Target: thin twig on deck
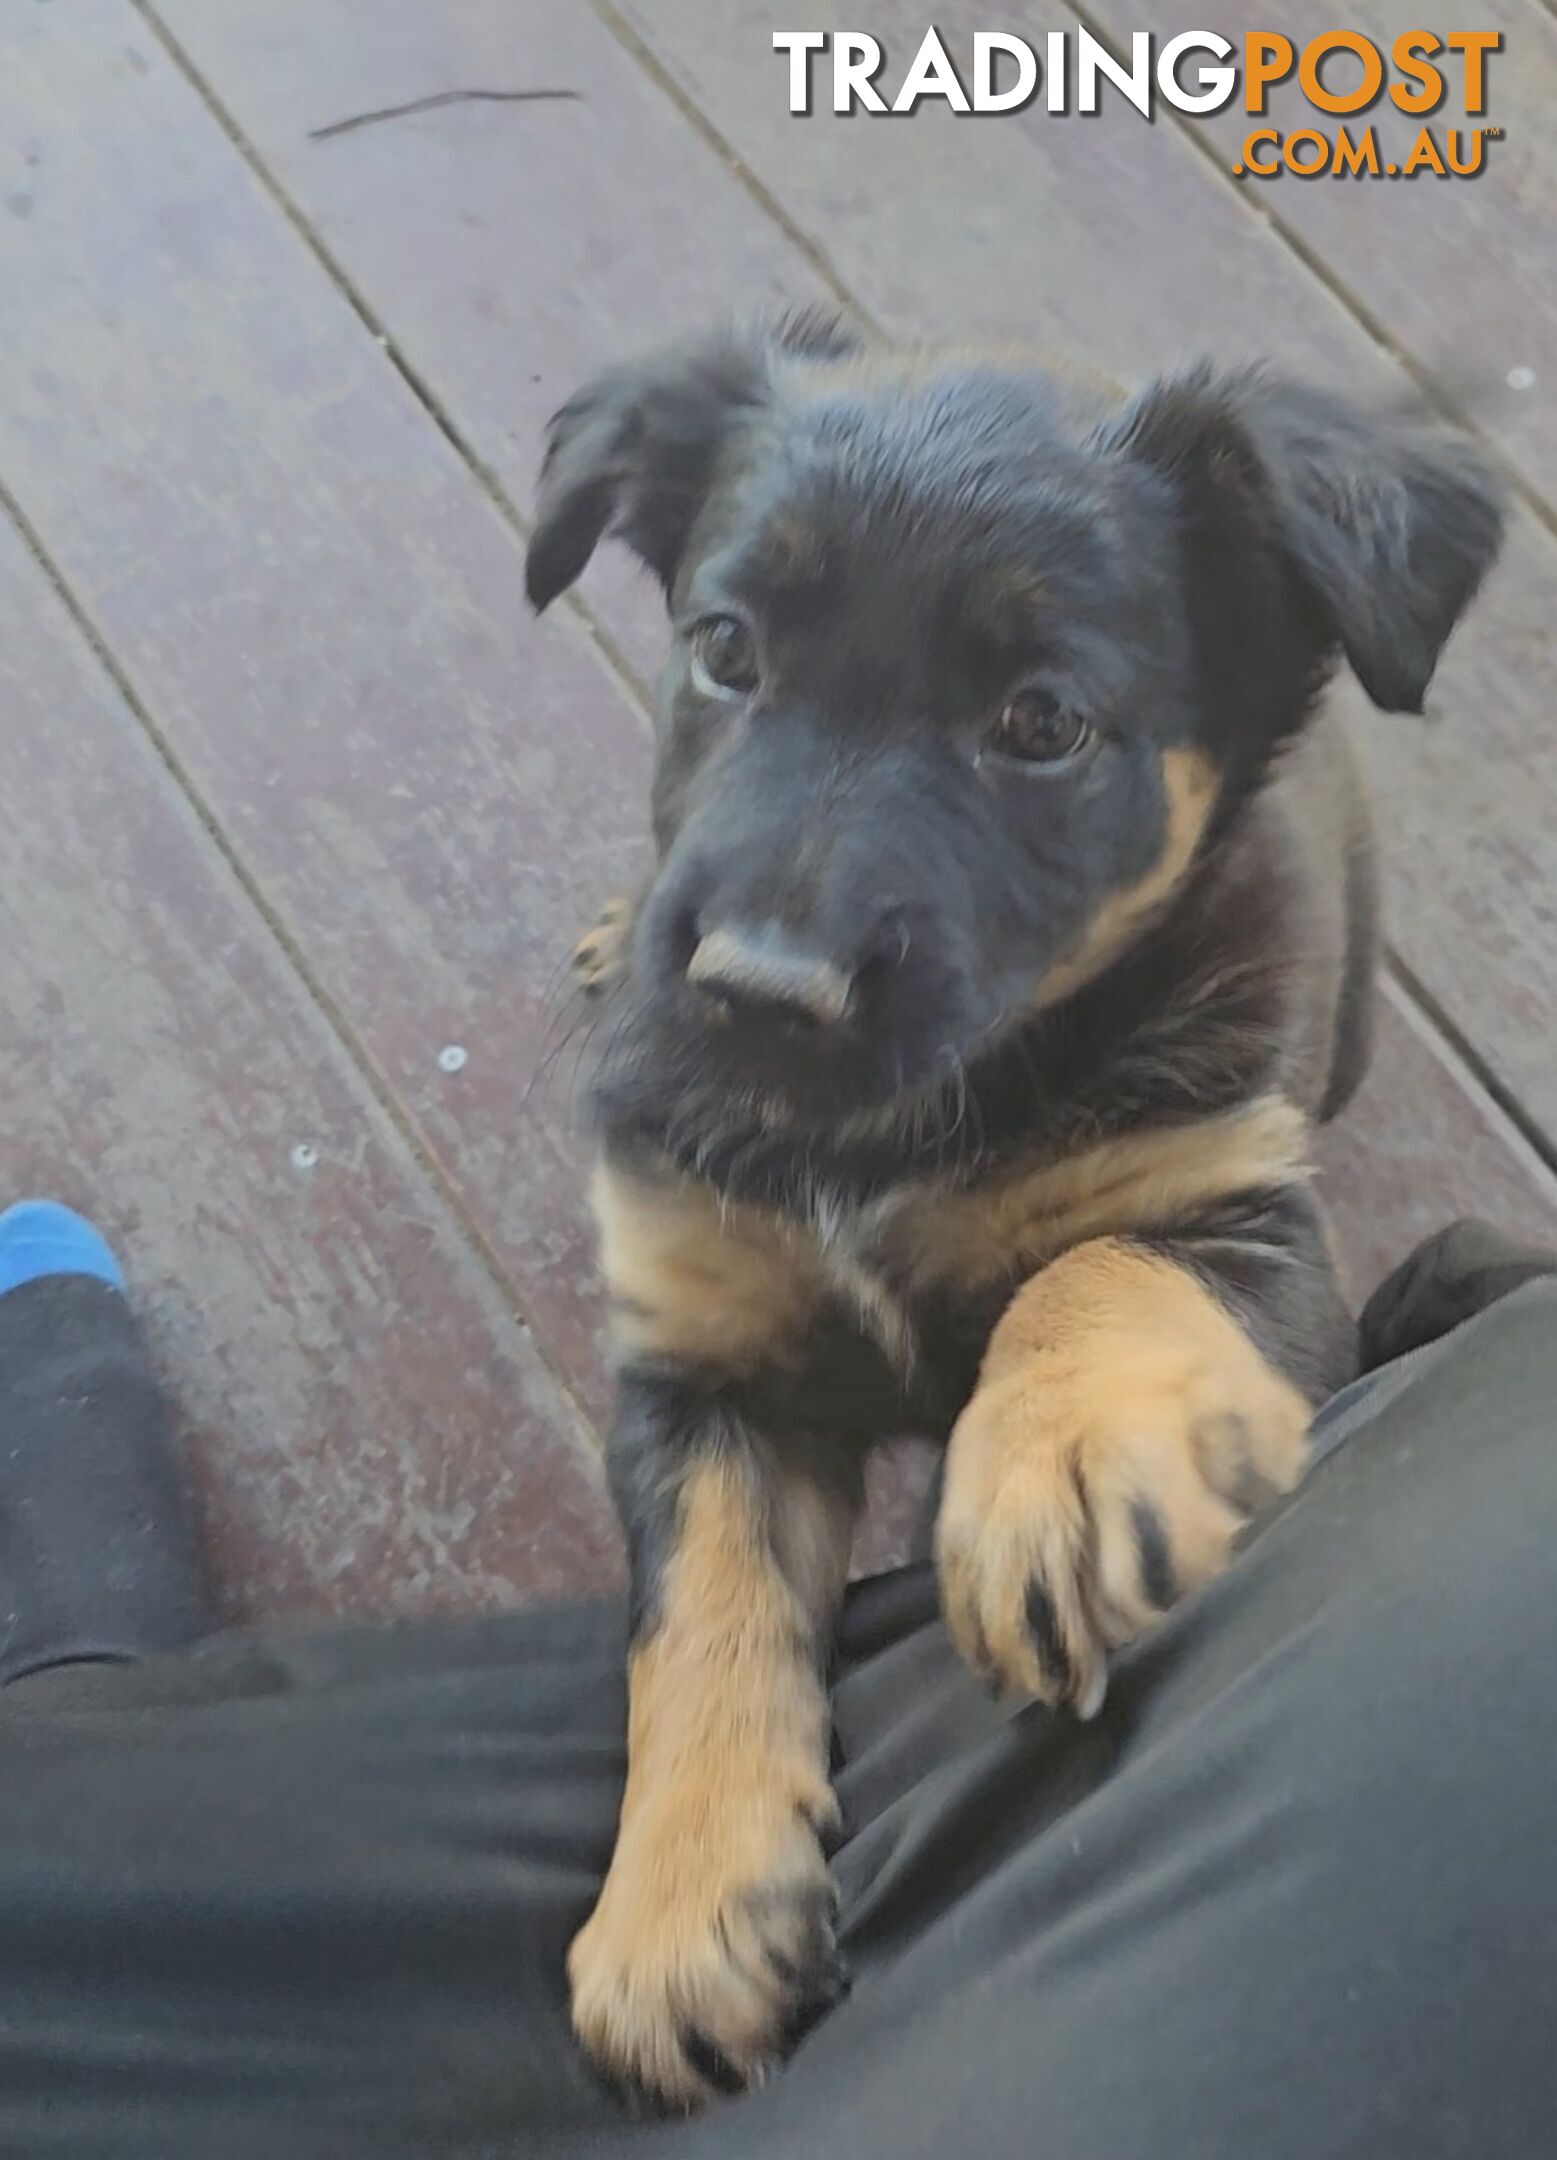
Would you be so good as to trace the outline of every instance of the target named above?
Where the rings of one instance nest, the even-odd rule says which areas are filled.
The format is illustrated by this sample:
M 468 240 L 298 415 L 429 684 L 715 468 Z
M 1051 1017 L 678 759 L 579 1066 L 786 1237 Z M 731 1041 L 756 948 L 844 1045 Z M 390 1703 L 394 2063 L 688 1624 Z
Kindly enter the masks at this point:
M 515 103 L 541 101 L 579 101 L 582 93 L 569 87 L 510 91 L 486 89 L 453 90 L 423 97 L 401 104 L 357 114 L 310 131 L 309 139 L 322 140 L 376 123 L 462 102 Z

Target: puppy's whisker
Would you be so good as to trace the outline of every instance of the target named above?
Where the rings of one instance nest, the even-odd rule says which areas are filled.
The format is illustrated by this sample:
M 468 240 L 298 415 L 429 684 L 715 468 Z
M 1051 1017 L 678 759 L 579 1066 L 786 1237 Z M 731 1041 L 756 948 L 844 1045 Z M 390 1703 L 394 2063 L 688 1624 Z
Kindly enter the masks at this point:
M 519 1106 L 521 1114 L 526 1111 L 538 1089 L 556 1076 L 570 1048 L 573 1056 L 564 1098 L 571 1101 L 577 1089 L 584 1059 L 601 1022 L 602 1014 L 581 1005 L 568 1019 L 565 1028 L 555 1041 L 549 1041 L 540 1056 L 522 1095 Z
M 577 991 L 578 987 L 574 979 L 574 957 L 570 954 L 557 963 L 546 978 L 542 988 L 542 1002 L 548 1005 L 555 999 L 561 998 L 565 1001 L 568 995 Z
M 520 1099 L 519 1110 L 521 1114 L 526 1111 L 536 1090 L 551 1072 L 558 1060 L 578 1034 L 587 1017 L 585 1010 L 580 1006 L 572 1010 L 561 1008 L 553 1011 L 548 1020 L 536 1061 Z

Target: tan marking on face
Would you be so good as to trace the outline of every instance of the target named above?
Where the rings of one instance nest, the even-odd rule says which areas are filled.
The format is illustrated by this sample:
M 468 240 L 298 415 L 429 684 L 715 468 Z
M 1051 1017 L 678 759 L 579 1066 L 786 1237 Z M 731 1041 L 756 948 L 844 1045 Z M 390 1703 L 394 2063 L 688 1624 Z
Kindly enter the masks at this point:
M 948 1624 L 965 1658 L 1002 1687 L 1095 1710 L 1103 1697 L 1105 1654 L 1156 1621 L 1164 1576 L 1172 1598 L 1204 1582 L 1227 1564 L 1251 1486 L 1282 1492 L 1297 1482 L 1305 1460 L 1309 1408 L 1196 1276 L 1167 1258 L 1110 1238 L 1082 1243 L 1020 1289 L 993 1333 L 976 1390 L 951 1435 L 936 1554 Z M 1032 1624 L 1031 1593 L 1036 1586 L 1049 1617 L 1046 1642 Z M 1157 1564 L 1143 1551 L 1142 1522 L 1150 1529 Z
M 1292 1103 L 1269 1095 L 1231 1112 L 1190 1125 L 1126 1133 L 1058 1161 L 1027 1169 L 999 1183 L 960 1193 L 931 1188 L 893 1205 L 880 1237 L 884 1266 L 909 1295 L 940 1288 L 971 1292 L 1039 1266 L 1086 1239 L 1159 1227 L 1199 1206 L 1260 1186 L 1292 1184 L 1307 1177 L 1308 1122 Z
M 769 573 L 776 582 L 792 584 L 812 583 L 821 578 L 826 568 L 826 536 L 798 513 L 780 512 L 764 527 L 762 535 Z
M 1044 579 L 1035 572 L 1019 565 L 995 572 L 990 582 L 990 595 L 1003 608 L 1037 609 L 1047 599 L 1047 587 Z
M 741 2076 L 754 2080 L 778 2053 L 791 2002 L 824 1921 L 828 1877 L 817 1833 L 837 1812 L 827 1777 L 829 1712 L 816 1645 L 843 1589 L 852 1524 L 850 1513 L 799 1480 L 760 1486 L 749 1465 L 732 1456 L 694 1466 L 679 1496 L 677 1543 L 663 1581 L 655 1627 L 629 1661 L 628 1774 L 615 1853 L 599 1903 L 568 1956 L 575 2027 L 592 2056 L 612 2074 L 674 2105 L 696 2105 L 710 2093 L 682 2044 L 689 2028 L 706 2035 Z
M 787 1362 L 798 1353 L 825 1288 L 816 1247 L 799 1229 L 753 1208 L 723 1201 L 710 1185 L 671 1172 L 649 1178 L 604 1161 L 597 1169 L 591 1190 L 604 1275 L 613 1303 L 613 1347 L 618 1357 L 658 1357 L 741 1376 L 766 1362 Z
M 1041 576 L 1021 566 L 993 570 L 983 584 L 975 590 L 971 600 L 980 629 L 991 638 L 1005 640 L 1018 638 L 1042 611 L 1047 598 L 1047 589 Z
M 1049 971 L 1040 986 L 1033 1010 L 1048 1009 L 1105 971 L 1159 917 L 1187 874 L 1214 807 L 1219 785 L 1219 772 L 1210 758 L 1197 749 L 1181 749 L 1164 752 L 1162 770 L 1167 825 L 1162 849 L 1152 868 L 1135 883 L 1110 895 L 1095 913 L 1076 949 Z

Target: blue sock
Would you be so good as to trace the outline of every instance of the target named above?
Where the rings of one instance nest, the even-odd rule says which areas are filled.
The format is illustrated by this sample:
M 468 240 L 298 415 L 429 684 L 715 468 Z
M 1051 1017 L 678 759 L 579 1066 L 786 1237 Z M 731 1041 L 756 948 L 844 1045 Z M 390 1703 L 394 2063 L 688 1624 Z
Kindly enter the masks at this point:
M 48 1276 L 71 1275 L 93 1277 L 122 1292 L 125 1286 L 121 1267 L 101 1233 L 85 1219 L 63 1205 L 48 1200 L 19 1203 L 0 1213 L 0 1296 L 31 1281 Z

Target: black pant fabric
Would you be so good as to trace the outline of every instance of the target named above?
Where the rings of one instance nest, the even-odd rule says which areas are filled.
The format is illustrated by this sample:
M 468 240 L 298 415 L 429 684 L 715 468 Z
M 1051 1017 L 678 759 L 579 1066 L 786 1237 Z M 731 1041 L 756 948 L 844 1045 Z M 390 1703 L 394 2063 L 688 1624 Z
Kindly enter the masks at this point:
M 761 2092 L 687 2123 L 634 2123 L 595 2082 L 568 2037 L 562 1958 L 607 1865 L 622 1782 L 624 1615 L 615 1607 L 544 1610 L 443 1626 L 235 1636 L 128 1666 L 55 1666 L 0 1693 L 0 2156 L 428 2156 L 877 2160 L 958 2153 L 991 2160 L 1529 2160 L 1557 2154 L 1557 1815 L 1550 1791 L 1557 1752 L 1557 1282 L 1523 1279 L 1492 1308 L 1349 1389 L 1320 1420 L 1317 1466 L 1220 1581 L 1117 1662 L 1104 1712 L 1091 1724 L 991 1704 L 949 1651 L 928 1570 L 910 1569 L 855 1588 L 840 1631 L 834 1756 L 846 1825 L 835 1857 L 854 1991 Z M 1460 1318 L 1465 1274 L 1440 1259 L 1429 1287 Z

